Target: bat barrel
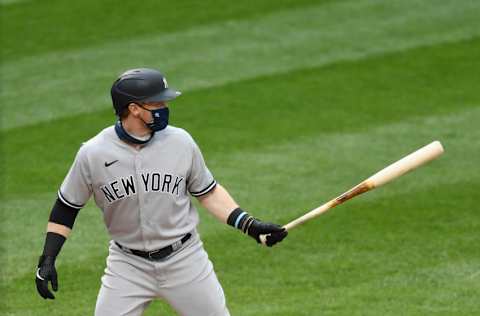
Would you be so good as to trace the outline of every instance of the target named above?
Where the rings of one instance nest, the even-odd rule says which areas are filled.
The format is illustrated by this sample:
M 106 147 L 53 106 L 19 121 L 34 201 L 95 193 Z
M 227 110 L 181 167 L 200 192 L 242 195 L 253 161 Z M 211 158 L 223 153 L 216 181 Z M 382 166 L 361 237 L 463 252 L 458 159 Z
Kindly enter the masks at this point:
M 378 187 L 385 184 L 398 177 L 436 158 L 444 152 L 442 144 L 438 141 L 434 141 L 392 164 L 378 172 L 366 180 L 368 182 L 375 187 Z

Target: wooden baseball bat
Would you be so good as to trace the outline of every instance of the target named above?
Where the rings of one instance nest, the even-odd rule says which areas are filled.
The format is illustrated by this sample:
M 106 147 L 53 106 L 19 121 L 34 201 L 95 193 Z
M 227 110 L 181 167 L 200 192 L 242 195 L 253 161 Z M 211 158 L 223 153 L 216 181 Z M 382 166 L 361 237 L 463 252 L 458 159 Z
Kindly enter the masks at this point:
M 419 167 L 440 156 L 444 151 L 442 144 L 438 141 L 434 141 L 388 166 L 339 196 L 316 208 L 308 212 L 302 216 L 294 220 L 283 226 L 288 231 L 324 213 L 330 209 L 351 199 L 356 196 L 381 186 L 401 176 L 406 173 Z M 266 241 L 266 235 L 261 235 L 260 238 L 264 245 Z

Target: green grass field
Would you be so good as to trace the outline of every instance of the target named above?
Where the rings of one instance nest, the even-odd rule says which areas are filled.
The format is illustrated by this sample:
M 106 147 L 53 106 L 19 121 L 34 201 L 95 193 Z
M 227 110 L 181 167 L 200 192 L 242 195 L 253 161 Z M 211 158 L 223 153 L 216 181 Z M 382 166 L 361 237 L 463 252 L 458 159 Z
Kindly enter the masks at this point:
M 163 69 L 171 85 L 183 91 L 182 97 L 170 104 L 172 125 L 183 127 L 197 139 L 211 171 L 245 209 L 260 218 L 284 224 L 335 196 L 392 162 L 437 138 L 445 145 L 446 153 L 437 161 L 375 191 L 355 199 L 291 232 L 287 239 L 273 250 L 258 246 L 251 239 L 218 222 L 201 208 L 200 233 L 225 291 L 231 315 L 480 315 L 480 215 L 478 206 L 480 182 L 480 2 L 471 0 L 383 1 L 366 0 L 324 1 L 261 0 L 240 2 L 220 1 L 147 1 L 140 3 L 133 1 L 20 1 L 4 0 L 0 1 L 1 23 L 1 161 L 3 165 L 1 195 L 1 315 L 92 315 L 107 253 L 108 236 L 100 212 L 92 201 L 81 211 L 72 234 L 57 261 L 60 288 L 55 301 L 45 301 L 38 296 L 34 285 L 34 271 L 43 246 L 46 222 L 58 188 L 81 143 L 115 121 L 108 93 L 114 78 L 127 68 L 146 66 Z M 149 307 L 145 315 L 176 315 L 170 308 L 159 300 Z

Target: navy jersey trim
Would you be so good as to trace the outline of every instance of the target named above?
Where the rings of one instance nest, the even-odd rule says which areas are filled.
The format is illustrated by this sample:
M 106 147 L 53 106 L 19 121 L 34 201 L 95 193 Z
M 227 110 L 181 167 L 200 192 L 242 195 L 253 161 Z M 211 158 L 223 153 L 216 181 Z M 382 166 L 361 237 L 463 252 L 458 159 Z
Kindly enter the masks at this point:
M 190 192 L 191 195 L 196 197 L 201 196 L 206 194 L 215 188 L 216 184 L 217 184 L 215 180 L 213 180 L 206 188 L 200 191 L 196 192 Z
M 58 196 L 61 201 L 62 202 L 66 205 L 73 208 L 77 209 L 81 209 L 84 205 L 81 205 L 72 203 L 65 199 L 65 198 L 59 190 L 58 192 Z

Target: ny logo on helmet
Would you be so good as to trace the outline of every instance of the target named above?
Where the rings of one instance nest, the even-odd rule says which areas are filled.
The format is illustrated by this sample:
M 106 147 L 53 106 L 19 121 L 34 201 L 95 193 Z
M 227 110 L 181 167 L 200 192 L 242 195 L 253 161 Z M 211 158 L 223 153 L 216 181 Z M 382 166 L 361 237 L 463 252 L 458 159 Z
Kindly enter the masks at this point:
M 163 78 L 164 87 L 165 89 L 168 88 L 168 84 L 167 83 L 166 78 Z

